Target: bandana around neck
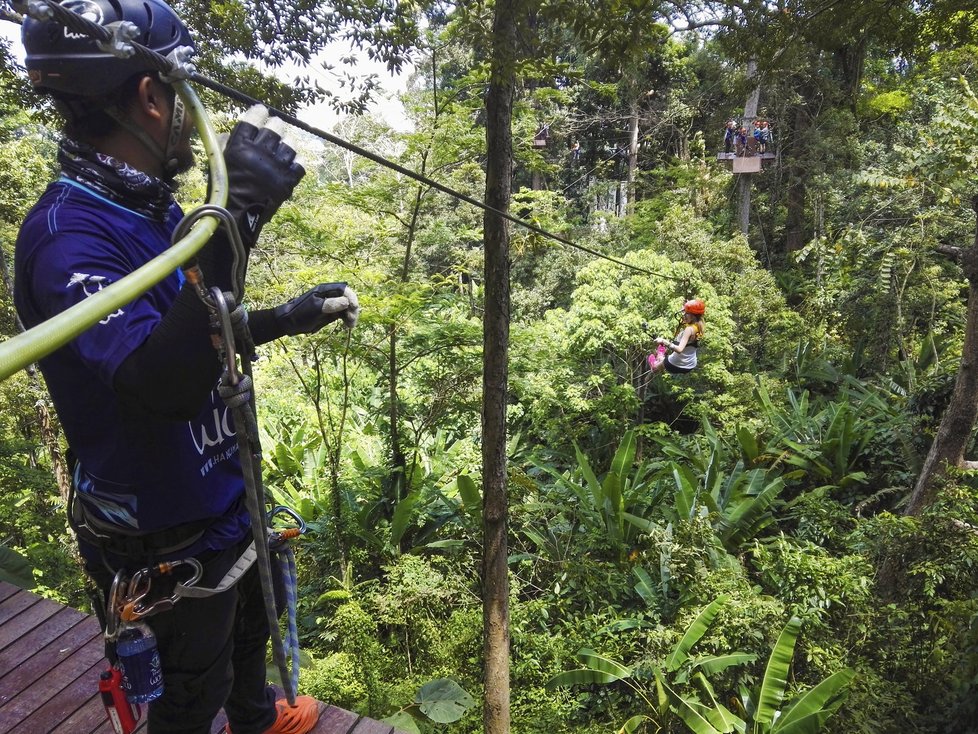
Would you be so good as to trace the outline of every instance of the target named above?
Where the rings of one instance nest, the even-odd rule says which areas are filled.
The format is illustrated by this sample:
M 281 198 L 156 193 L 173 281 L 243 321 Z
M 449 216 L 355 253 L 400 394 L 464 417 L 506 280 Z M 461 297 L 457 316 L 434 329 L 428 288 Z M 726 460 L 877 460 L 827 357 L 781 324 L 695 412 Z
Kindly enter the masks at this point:
M 111 156 L 98 152 L 89 145 L 63 137 L 59 147 L 58 160 L 64 176 L 93 190 L 100 195 L 120 205 L 158 221 L 165 221 L 168 211 L 174 200 L 172 184 L 137 170 L 131 166 Z

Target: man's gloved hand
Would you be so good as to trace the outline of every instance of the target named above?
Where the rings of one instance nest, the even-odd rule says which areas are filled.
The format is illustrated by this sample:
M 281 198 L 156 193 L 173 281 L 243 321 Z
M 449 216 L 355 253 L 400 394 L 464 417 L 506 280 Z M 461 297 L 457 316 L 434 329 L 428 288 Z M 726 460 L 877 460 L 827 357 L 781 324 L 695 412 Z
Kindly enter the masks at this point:
M 296 152 L 283 138 L 287 126 L 278 118 L 270 118 L 267 109 L 260 105 L 255 105 L 244 113 L 228 137 L 224 147 L 224 157 L 228 172 L 229 186 L 227 209 L 235 220 L 246 248 L 250 251 L 257 240 L 261 229 L 290 195 L 305 173 L 305 169 L 295 160 Z
M 319 284 L 305 293 L 275 308 L 273 312 L 276 322 L 285 334 L 292 335 L 316 332 L 331 322 L 342 319 L 346 327 L 352 329 L 356 323 L 359 315 L 359 305 L 356 293 L 344 282 Z

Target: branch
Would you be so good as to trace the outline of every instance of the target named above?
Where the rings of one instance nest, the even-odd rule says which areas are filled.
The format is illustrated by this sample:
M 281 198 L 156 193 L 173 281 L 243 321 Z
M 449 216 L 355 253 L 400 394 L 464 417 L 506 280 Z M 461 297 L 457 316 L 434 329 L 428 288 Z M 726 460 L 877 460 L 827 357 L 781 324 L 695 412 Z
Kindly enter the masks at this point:
M 963 251 L 960 247 L 944 244 L 940 244 L 935 248 L 936 252 L 946 255 L 956 262 L 960 262 L 963 255 Z
M 951 524 L 958 529 L 963 530 L 972 534 L 978 535 L 978 528 L 970 524 L 960 520 L 956 519 L 951 519 Z M 972 461 L 967 463 L 973 463 Z

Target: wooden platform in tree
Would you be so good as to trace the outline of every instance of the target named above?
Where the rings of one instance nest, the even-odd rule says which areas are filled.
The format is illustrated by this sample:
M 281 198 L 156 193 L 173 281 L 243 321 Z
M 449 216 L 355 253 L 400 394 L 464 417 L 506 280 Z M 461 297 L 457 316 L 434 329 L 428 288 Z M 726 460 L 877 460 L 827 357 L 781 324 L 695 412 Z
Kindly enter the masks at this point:
M 99 674 L 107 668 L 99 625 L 94 617 L 45 599 L 6 583 L 0 581 L 0 731 L 4 734 L 113 734 L 97 693 Z M 399 734 L 391 726 L 333 706 L 321 704 L 321 717 L 312 734 Z M 214 722 L 213 732 L 218 732 L 225 722 L 223 715 Z M 145 731 L 144 721 L 138 731 Z

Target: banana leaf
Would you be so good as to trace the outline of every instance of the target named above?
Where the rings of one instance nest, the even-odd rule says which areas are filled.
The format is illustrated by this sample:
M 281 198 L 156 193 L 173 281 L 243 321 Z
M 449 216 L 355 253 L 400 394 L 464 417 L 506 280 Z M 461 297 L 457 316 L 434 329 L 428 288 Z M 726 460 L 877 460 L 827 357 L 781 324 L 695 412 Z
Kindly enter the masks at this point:
M 672 708 L 694 734 L 724 734 L 716 729 L 696 708 L 703 706 L 697 702 L 693 702 L 679 695 L 662 680 L 661 685 L 665 690 Z
M 643 715 L 635 715 L 626 721 L 616 734 L 634 734 L 640 725 L 647 721 L 651 721 L 650 717 Z
M 460 496 L 463 502 L 463 506 L 473 523 L 481 526 L 482 520 L 482 500 L 480 491 L 471 477 L 465 474 L 460 474 L 456 480 Z
M 673 463 L 673 476 L 676 488 L 675 497 L 675 509 L 679 520 L 687 520 L 692 517 L 696 498 L 696 480 L 688 468 Z
M 783 700 L 787 684 L 788 671 L 793 655 L 795 643 L 801 627 L 801 620 L 793 616 L 784 627 L 770 655 L 757 697 L 757 708 L 754 719 L 757 723 L 770 725 Z
M 784 487 L 784 482 L 781 478 L 777 478 L 768 484 L 760 493 L 753 497 L 746 497 L 725 513 L 718 522 L 716 528 L 717 534 L 728 550 L 737 550 L 741 542 L 751 538 L 773 519 L 767 514 L 769 508 Z
M 414 509 L 420 498 L 420 494 L 416 491 L 413 491 L 398 502 L 394 511 L 391 522 L 391 542 L 396 545 L 400 542 L 411 521 Z
M 690 670 L 699 670 L 706 674 L 713 675 L 733 666 L 755 661 L 758 655 L 742 652 L 736 652 L 718 656 L 709 656 L 695 659 L 690 662 Z M 688 674 L 684 676 L 681 672 L 675 679 L 676 684 L 684 682 L 688 679 Z
M 666 670 L 672 672 L 677 671 L 688 658 L 690 648 L 703 637 L 718 612 L 729 599 L 729 595 L 724 594 L 718 597 L 701 611 L 689 626 L 681 639 L 666 660 Z
M 636 565 L 633 569 L 633 575 L 639 580 L 634 586 L 635 590 L 645 603 L 647 607 L 654 609 L 656 606 L 656 593 L 653 581 L 651 577 L 645 569 Z
M 592 508 L 600 512 L 604 505 L 604 494 L 602 486 L 598 481 L 585 454 L 581 450 L 575 443 L 575 451 L 580 469 L 586 480 L 591 492 Z
M 699 704 L 701 714 L 719 731 L 728 734 L 735 731 L 743 734 L 746 730 L 746 722 L 739 718 L 716 699 L 716 695 L 712 686 L 702 673 L 696 673 L 695 678 L 711 705 Z
M 855 676 L 855 671 L 849 667 L 827 677 L 818 684 L 793 700 L 790 707 L 779 717 L 772 728 L 772 734 L 815 734 L 823 728 L 825 722 L 844 702 L 848 695 L 847 687 Z
M 631 677 L 633 671 L 620 663 L 601 656 L 591 650 L 585 648 L 578 651 L 578 656 L 588 667 L 558 674 L 549 680 L 546 687 L 549 691 L 562 686 L 581 685 L 598 683 L 603 684 L 611 683 Z

